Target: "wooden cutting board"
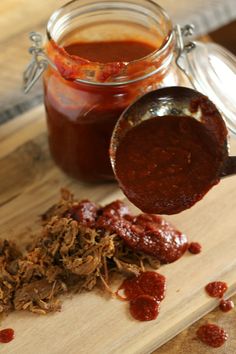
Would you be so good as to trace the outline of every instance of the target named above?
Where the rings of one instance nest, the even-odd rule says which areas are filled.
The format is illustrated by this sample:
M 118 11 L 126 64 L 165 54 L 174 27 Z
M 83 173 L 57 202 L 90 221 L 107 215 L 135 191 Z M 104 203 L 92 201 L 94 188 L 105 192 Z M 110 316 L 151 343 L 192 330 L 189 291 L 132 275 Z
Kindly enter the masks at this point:
M 60 313 L 41 316 L 28 313 L 12 313 L 2 323 L 2 327 L 12 327 L 15 331 L 15 339 L 10 343 L 0 348 L 2 353 L 33 354 L 62 354 L 67 353 L 72 354 L 147 353 L 157 348 L 195 321 L 214 308 L 218 302 L 205 294 L 204 285 L 213 280 L 225 280 L 229 286 L 228 296 L 236 292 L 236 259 L 235 255 L 236 243 L 236 176 L 224 180 L 209 192 L 205 198 L 190 210 L 169 218 L 178 228 L 186 233 L 190 240 L 199 241 L 203 247 L 202 253 L 196 256 L 188 254 L 175 263 L 163 266 L 159 271 L 167 277 L 167 295 L 162 304 L 160 314 L 156 321 L 143 323 L 133 320 L 129 315 L 127 304 L 100 294 L 95 291 L 66 298 Z M 0 232 L 1 238 L 13 239 L 23 244 L 39 227 L 39 215 L 58 200 L 60 187 L 68 187 L 80 198 L 86 197 L 101 203 L 106 203 L 116 198 L 125 199 L 116 184 L 90 185 L 79 183 L 67 177 L 56 167 L 49 156 L 43 107 L 39 106 L 0 128 Z M 236 153 L 236 141 L 231 142 L 231 151 Z

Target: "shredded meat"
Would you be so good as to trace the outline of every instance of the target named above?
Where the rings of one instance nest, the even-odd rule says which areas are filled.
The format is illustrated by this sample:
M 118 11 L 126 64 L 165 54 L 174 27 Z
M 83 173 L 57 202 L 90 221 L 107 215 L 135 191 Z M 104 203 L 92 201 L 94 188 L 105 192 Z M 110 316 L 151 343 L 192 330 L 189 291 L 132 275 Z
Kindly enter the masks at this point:
M 41 314 L 59 310 L 61 305 L 58 295 L 71 291 L 79 292 L 92 290 L 100 282 L 110 292 L 110 275 L 115 272 L 130 273 L 137 275 L 147 267 L 158 268 L 160 264 L 158 258 L 133 250 L 128 246 L 111 225 L 122 220 L 123 224 L 137 222 L 137 218 L 131 215 L 127 207 L 120 200 L 103 207 L 86 200 L 79 201 L 74 199 L 73 195 L 68 190 L 63 190 L 61 200 L 55 205 L 42 215 L 43 224 L 41 233 L 27 246 L 27 250 L 22 254 L 14 243 L 7 241 L 0 241 L 0 313 L 7 312 L 11 310 L 26 310 Z M 150 228 L 154 219 L 150 218 Z

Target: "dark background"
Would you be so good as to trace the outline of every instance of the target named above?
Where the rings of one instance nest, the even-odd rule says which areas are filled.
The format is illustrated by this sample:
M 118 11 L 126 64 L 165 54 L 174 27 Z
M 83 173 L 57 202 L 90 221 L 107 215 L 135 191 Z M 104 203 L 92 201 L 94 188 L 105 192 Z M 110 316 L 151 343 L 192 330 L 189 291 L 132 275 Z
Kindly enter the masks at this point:
M 210 33 L 211 38 L 216 42 L 219 43 L 228 49 L 236 55 L 236 21 L 233 22 L 223 27 L 216 31 Z

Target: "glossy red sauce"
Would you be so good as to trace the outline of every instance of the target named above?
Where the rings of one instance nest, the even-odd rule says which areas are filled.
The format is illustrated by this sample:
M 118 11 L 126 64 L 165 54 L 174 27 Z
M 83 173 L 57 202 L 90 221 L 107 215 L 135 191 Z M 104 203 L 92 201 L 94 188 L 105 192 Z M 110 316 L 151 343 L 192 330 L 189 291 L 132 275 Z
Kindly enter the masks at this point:
M 6 329 L 0 330 L 0 343 L 8 343 L 14 339 L 14 330 L 10 328 L 8 328 Z
M 155 300 L 155 298 L 151 296 L 147 295 L 141 295 L 130 301 L 130 313 L 134 319 L 141 321 L 148 321 L 156 319 L 159 313 L 159 302 Z
M 82 200 L 70 210 L 69 211 L 66 216 L 70 217 L 84 225 L 90 227 L 94 227 L 97 216 L 98 208 L 95 203 L 92 202 L 88 200 Z
M 209 346 L 216 348 L 221 347 L 225 342 L 228 338 L 228 335 L 226 331 L 222 328 L 214 324 L 208 324 L 201 326 L 197 331 L 197 336 L 201 341 Z
M 112 233 L 116 233 L 124 242 L 128 247 L 137 252 L 141 252 L 154 257 L 163 263 L 170 263 L 175 261 L 181 257 L 184 254 L 188 247 L 187 237 L 179 231 L 175 229 L 172 225 L 161 217 L 156 215 L 148 214 L 131 215 L 127 206 L 122 202 L 118 200 L 111 203 L 103 207 L 98 206 L 94 203 L 87 200 L 83 200 L 76 204 L 66 213 L 65 217 L 71 217 L 85 226 L 89 227 L 93 227 L 106 230 Z
M 110 180 L 114 179 L 109 157 L 109 147 L 112 131 L 119 117 L 126 107 L 140 94 L 141 90 L 146 90 L 150 85 L 150 78 L 147 82 L 143 80 L 134 84 L 114 86 L 91 85 L 72 81 L 71 76 L 79 77 L 67 63 L 58 61 L 57 66 L 62 76 L 69 79 L 65 81 L 51 72 L 49 77 L 45 76 L 45 104 L 48 124 L 50 149 L 56 163 L 66 172 L 75 178 L 87 181 Z M 64 50 L 75 59 L 78 67 L 88 60 L 94 62 L 98 61 L 102 63 L 114 62 L 107 69 L 100 73 L 99 80 L 104 81 L 117 72 L 122 71 L 126 61 L 133 61 L 149 54 L 158 48 L 144 42 L 132 40 L 134 41 L 75 43 L 65 46 Z
M 158 301 L 162 301 L 165 297 L 166 285 L 166 280 L 164 276 L 158 273 L 150 271 L 148 271 L 140 274 L 139 276 L 125 279 L 119 289 L 124 289 L 125 299 L 128 300 L 132 300 L 141 295 L 149 295 L 153 297 Z
M 231 300 L 226 300 L 222 299 L 220 302 L 219 306 L 220 310 L 224 312 L 228 312 L 234 308 L 234 302 Z
M 166 287 L 166 280 L 164 276 L 160 274 L 155 272 L 148 271 L 142 273 L 136 277 L 135 276 L 124 280 L 117 292 L 118 296 L 120 297 L 119 293 L 122 289 L 124 292 L 124 299 L 130 301 L 130 312 L 133 317 L 137 320 L 141 321 L 145 321 L 154 320 L 158 315 L 160 306 L 160 302 L 164 299 L 165 295 Z
M 69 45 L 64 47 L 67 52 L 71 55 L 74 55 L 88 60 L 94 62 L 106 63 L 117 62 L 130 62 L 134 60 L 140 59 L 152 53 L 156 49 L 151 45 L 144 42 L 133 40 L 126 40 L 124 41 L 109 41 L 87 42 L 73 43 Z
M 219 182 L 219 176 L 222 166 L 224 154 L 221 147 L 211 132 L 203 124 L 188 116 L 179 117 L 173 116 L 167 116 L 163 117 L 157 117 L 144 121 L 127 132 L 117 148 L 115 166 L 116 174 L 122 189 L 128 198 L 138 207 L 144 212 L 162 214 L 172 214 L 180 212 L 185 209 L 189 208 L 203 197 L 211 187 Z
M 214 297 L 222 298 L 225 292 L 227 291 L 228 287 L 226 283 L 225 282 L 217 281 L 216 282 L 212 282 L 207 285 L 206 285 L 205 289 L 209 296 Z
M 202 248 L 201 244 L 200 244 L 197 242 L 191 242 L 189 245 L 188 250 L 190 253 L 195 254 L 199 254 L 201 252 Z
M 136 252 L 142 252 L 156 258 L 163 263 L 172 263 L 181 257 L 186 251 L 188 246 L 187 237 L 179 231 L 174 228 L 171 224 L 158 216 L 147 214 L 141 214 L 136 217 L 132 217 L 128 215 L 124 217 L 108 217 L 103 215 L 99 216 L 96 222 L 97 227 L 100 228 L 106 229 L 117 234 L 121 238 L 122 238 L 125 244 Z

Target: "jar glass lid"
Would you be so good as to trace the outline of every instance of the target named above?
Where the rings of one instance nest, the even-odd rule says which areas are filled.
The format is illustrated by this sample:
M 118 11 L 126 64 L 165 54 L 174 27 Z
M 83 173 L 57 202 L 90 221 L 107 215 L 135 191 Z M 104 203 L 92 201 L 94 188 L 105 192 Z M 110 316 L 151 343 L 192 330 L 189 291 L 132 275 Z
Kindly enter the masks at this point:
M 195 48 L 189 52 L 185 58 L 186 60 L 187 67 L 185 71 L 195 89 L 208 96 L 215 104 L 221 112 L 230 131 L 236 135 L 236 96 L 235 92 L 236 82 L 236 57 L 221 46 L 214 43 L 195 42 Z

